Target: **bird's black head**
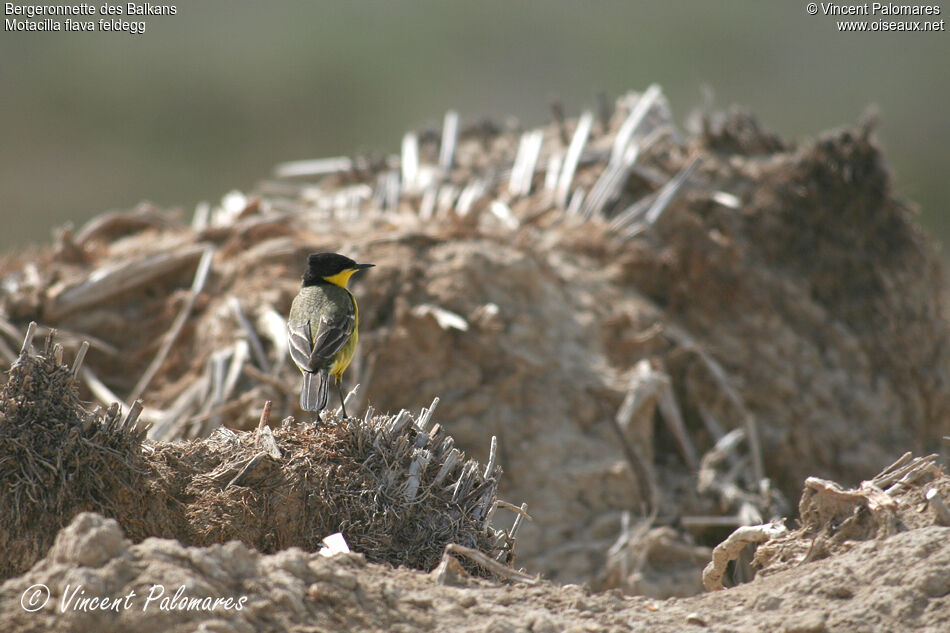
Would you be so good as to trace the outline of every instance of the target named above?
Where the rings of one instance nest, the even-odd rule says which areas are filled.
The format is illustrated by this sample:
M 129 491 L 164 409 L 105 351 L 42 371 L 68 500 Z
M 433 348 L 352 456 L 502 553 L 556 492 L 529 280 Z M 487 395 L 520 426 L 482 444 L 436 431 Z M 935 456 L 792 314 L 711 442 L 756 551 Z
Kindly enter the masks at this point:
M 371 264 L 360 264 L 345 256 L 335 253 L 313 253 L 308 256 L 308 266 L 303 276 L 303 286 L 309 286 L 324 283 L 331 283 L 345 288 L 350 276 L 356 271 L 375 266 Z

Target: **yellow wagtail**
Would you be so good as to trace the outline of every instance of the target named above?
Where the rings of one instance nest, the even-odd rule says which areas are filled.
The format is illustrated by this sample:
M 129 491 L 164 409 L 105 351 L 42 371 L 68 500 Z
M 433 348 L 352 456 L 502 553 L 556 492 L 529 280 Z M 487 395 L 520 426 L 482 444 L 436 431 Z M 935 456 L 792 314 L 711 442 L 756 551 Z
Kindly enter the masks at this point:
M 303 375 L 300 402 L 302 410 L 316 412 L 317 422 L 321 421 L 320 412 L 327 406 L 329 379 L 331 375 L 338 386 L 343 416 L 346 417 L 341 379 L 343 373 L 353 358 L 358 338 L 359 313 L 355 298 L 346 286 L 353 273 L 374 266 L 374 264 L 360 264 L 345 256 L 334 253 L 315 253 L 309 255 L 301 289 L 293 301 L 287 324 L 291 357 Z

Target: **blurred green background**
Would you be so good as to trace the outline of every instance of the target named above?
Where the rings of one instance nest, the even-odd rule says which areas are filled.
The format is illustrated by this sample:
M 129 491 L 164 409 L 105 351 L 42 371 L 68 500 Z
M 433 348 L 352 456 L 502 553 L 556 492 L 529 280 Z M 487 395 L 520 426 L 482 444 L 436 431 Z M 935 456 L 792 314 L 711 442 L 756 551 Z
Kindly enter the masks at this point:
M 142 200 L 190 209 L 200 200 L 216 201 L 230 188 L 248 189 L 278 162 L 366 151 L 396 152 L 405 129 L 440 120 L 446 109 L 456 108 L 465 120 L 513 115 L 529 126 L 547 121 L 551 99 L 560 98 L 570 116 L 593 104 L 598 90 L 614 97 L 629 90 L 660 82 L 680 123 L 700 101 L 702 85 L 711 87 L 721 108 L 735 103 L 750 107 L 766 127 L 798 141 L 834 126 L 855 123 L 871 104 L 879 109 L 883 123 L 879 131 L 900 194 L 920 204 L 922 219 L 942 241 L 950 235 L 947 168 L 950 131 L 946 116 L 950 85 L 950 41 L 948 33 L 838 33 L 833 17 L 807 15 L 804 2 L 701 1 L 657 3 L 552 1 L 408 2 L 349 2 L 204 0 L 178 3 L 176 16 L 147 18 L 146 34 L 0 32 L 0 201 L 5 229 L 0 235 L 0 250 L 48 240 L 51 228 L 72 220 L 77 226 L 100 211 L 130 207 Z

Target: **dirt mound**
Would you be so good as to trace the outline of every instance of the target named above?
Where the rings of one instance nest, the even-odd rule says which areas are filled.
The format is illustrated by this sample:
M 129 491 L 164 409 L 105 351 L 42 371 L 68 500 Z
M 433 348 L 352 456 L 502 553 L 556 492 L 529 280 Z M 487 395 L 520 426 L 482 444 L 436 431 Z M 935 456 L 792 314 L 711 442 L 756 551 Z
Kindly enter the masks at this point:
M 332 249 L 378 265 L 353 287 L 361 306 L 361 345 L 347 380 L 362 385 L 351 406 L 395 413 L 441 397 L 440 418 L 460 448 L 485 461 L 489 436 L 499 437 L 498 462 L 507 473 L 500 494 L 526 502 L 535 521 L 523 525 L 519 562 L 557 581 L 586 581 L 664 596 L 696 590 L 700 559 L 735 527 L 784 516 L 807 475 L 853 483 L 909 449 L 931 449 L 950 428 L 950 358 L 937 259 L 906 205 L 894 196 L 886 166 L 869 128 L 835 131 L 794 148 L 739 111 L 708 117 L 685 138 L 676 128 L 658 88 L 620 98 L 612 115 L 597 121 L 591 114 L 536 130 L 482 125 L 459 131 L 457 116 L 448 115 L 443 130 L 408 133 L 396 156 L 330 159 L 285 165 L 248 195 L 230 194 L 216 207 L 201 206 L 190 221 L 146 207 L 97 219 L 79 231 L 61 230 L 54 248 L 8 257 L 0 265 L 0 330 L 16 346 L 29 320 L 59 328 L 68 352 L 85 339 L 93 343 L 81 379 L 89 395 L 105 402 L 143 398 L 152 441 L 207 437 L 219 426 L 253 429 L 263 400 L 272 400 L 278 419 L 296 413 L 297 374 L 287 361 L 283 322 L 308 252 Z M 652 573 L 673 559 L 681 583 Z
M 265 425 L 270 407 L 268 402 L 257 431 L 236 433 L 222 428 L 206 439 L 186 442 L 142 442 L 144 431 L 135 429 L 138 405 L 123 420 L 116 404 L 107 413 L 84 411 L 77 397 L 76 370 L 62 364 L 62 348 L 48 343 L 44 354 L 33 356 L 28 338 L 0 397 L 0 482 L 5 490 L 0 501 L 0 576 L 21 574 L 46 553 L 60 528 L 82 510 L 93 509 L 118 520 L 127 535 L 137 542 L 150 537 L 173 538 L 185 545 L 207 545 L 235 540 L 266 553 L 296 547 L 316 552 L 326 536 L 340 531 L 349 544 L 372 561 L 431 570 L 438 564 L 448 543 L 470 548 L 504 564 L 510 561 L 515 534 L 493 529 L 490 524 L 497 505 L 496 491 L 501 471 L 496 460 L 483 467 L 460 452 L 438 424 L 431 425 L 432 408 L 417 419 L 405 412 L 396 417 L 367 415 L 362 419 L 325 416 L 330 423 L 320 428 L 288 420 L 274 431 Z
M 327 557 L 292 548 L 267 556 L 234 541 L 205 548 L 187 547 L 176 541 L 151 538 L 133 546 L 115 521 L 84 512 L 59 534 L 48 555 L 26 574 L 0 585 L 0 617 L 15 631 L 221 631 L 364 631 L 368 633 L 408 630 L 495 631 L 549 631 L 572 630 L 677 632 L 688 630 L 774 631 L 788 633 L 926 631 L 945 631 L 950 622 L 950 527 L 919 527 L 876 540 L 854 543 L 822 560 L 804 561 L 738 587 L 691 598 L 660 601 L 641 597 L 624 597 L 617 591 L 595 594 L 577 585 L 503 584 L 468 577 L 444 585 L 444 576 L 369 563 L 358 553 Z M 936 484 L 945 488 L 949 478 L 936 471 L 907 488 L 920 489 Z M 810 503 L 807 489 L 802 504 Z
M 857 489 L 846 489 L 833 482 L 811 477 L 807 479 L 799 507 L 801 526 L 792 532 L 776 537 L 757 549 L 754 562 L 765 576 L 809 561 L 818 560 L 847 551 L 860 542 L 885 539 L 901 532 L 933 526 L 950 526 L 950 512 L 944 500 L 950 499 L 950 480 L 935 463 L 937 455 L 915 459 L 908 453 L 873 479 L 863 482 Z

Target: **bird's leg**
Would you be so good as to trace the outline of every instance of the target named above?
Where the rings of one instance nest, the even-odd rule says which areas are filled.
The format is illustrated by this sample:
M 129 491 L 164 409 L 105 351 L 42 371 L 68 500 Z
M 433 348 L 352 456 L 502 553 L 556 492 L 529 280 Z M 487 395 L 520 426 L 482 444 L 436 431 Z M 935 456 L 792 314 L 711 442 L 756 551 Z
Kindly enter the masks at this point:
M 338 391 L 340 399 L 343 418 L 344 420 L 348 417 L 345 410 L 345 404 L 342 387 L 342 379 L 338 376 L 336 380 L 338 387 Z
M 317 427 L 321 425 L 323 421 L 321 416 L 321 412 L 317 411 L 315 414 L 314 426 Z

